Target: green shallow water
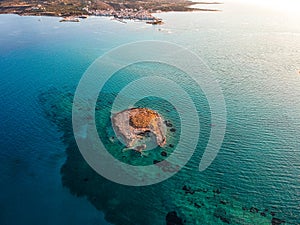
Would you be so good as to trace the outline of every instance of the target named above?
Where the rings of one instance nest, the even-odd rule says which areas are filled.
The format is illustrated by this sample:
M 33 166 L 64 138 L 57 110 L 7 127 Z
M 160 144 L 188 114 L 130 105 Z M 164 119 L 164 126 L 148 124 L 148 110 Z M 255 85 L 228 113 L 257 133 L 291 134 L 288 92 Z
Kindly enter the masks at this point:
M 212 224 L 222 224 L 226 223 L 239 224 L 269 224 L 272 217 L 270 214 L 275 209 L 256 209 L 255 204 L 248 205 L 238 199 L 227 194 L 225 188 L 219 185 L 215 185 L 205 180 L 200 180 L 201 176 L 197 170 L 192 167 L 199 162 L 194 161 L 172 178 L 162 183 L 144 187 L 132 187 L 116 184 L 103 178 L 90 168 L 82 157 L 73 138 L 70 118 L 72 101 L 72 95 L 66 98 L 65 92 L 61 92 L 56 89 L 41 95 L 40 100 L 46 112 L 49 112 L 48 107 L 52 108 L 53 115 L 49 118 L 61 128 L 64 132 L 63 140 L 67 147 L 67 160 L 61 170 L 63 185 L 67 187 L 71 192 L 77 196 L 86 196 L 96 208 L 104 212 L 107 220 L 115 224 L 166 224 L 166 213 L 176 211 L 177 215 L 181 217 L 185 224 L 203 224 L 203 222 Z M 143 157 L 139 154 L 132 153 L 128 154 L 124 154 L 120 148 L 115 147 L 107 150 L 118 151 L 119 155 L 116 153 L 111 153 L 117 157 L 122 155 L 131 160 L 127 163 L 146 161 L 158 159 L 156 154 L 151 154 Z M 108 98 L 107 93 L 98 97 Z M 107 137 L 107 133 L 100 131 L 103 135 Z M 107 107 L 110 108 L 111 104 L 107 103 Z M 153 152 L 158 151 L 158 149 L 154 149 Z M 127 161 L 121 157 L 120 160 Z M 265 212 L 264 216 L 259 214 Z M 107 149 L 111 146 L 107 144 Z M 59 98 L 56 96 L 60 96 L 63 100 Z M 101 103 L 103 108 L 103 100 Z M 105 110 L 105 108 L 98 111 Z
M 110 119 L 112 111 L 112 104 L 117 96 L 120 97 L 118 94 L 124 87 L 133 81 L 145 77 L 149 77 L 158 75 L 171 80 L 180 80 L 181 86 L 192 98 L 198 105 L 198 109 L 201 125 L 202 133 L 201 140 L 207 140 L 207 137 L 210 131 L 210 113 L 208 110 L 208 104 L 204 95 L 198 85 L 188 76 L 184 72 L 165 64 L 144 62 L 133 64 L 120 70 L 110 78 L 104 86 L 99 95 L 96 108 L 96 122 L 99 136 L 102 142 L 106 143 L 106 146 L 109 152 L 115 157 L 120 160 L 124 159 L 128 163 L 134 165 L 152 165 L 154 161 L 161 161 L 167 158 L 160 155 L 162 151 L 163 151 L 170 155 L 176 147 L 181 134 L 181 120 L 176 108 L 177 107 L 173 105 L 167 100 L 175 97 L 177 93 L 166 86 L 161 92 L 165 93 L 164 99 L 153 96 L 147 96 L 141 99 L 137 98 L 136 93 L 130 90 L 126 96 L 121 96 L 122 100 L 120 101 L 125 101 L 126 98 L 130 98 L 137 102 L 132 107 L 146 107 L 156 111 L 162 115 L 165 120 L 170 122 L 173 126 L 167 128 L 167 145 L 163 147 L 158 147 L 152 151 L 145 152 L 149 157 L 140 157 L 140 154 L 130 151 L 123 152 L 124 146 L 118 141 L 111 142 L 112 136 L 116 141 L 117 139 L 112 128 Z M 207 141 L 203 141 L 201 146 L 204 150 Z M 185 101 L 182 96 L 178 97 L 183 101 Z M 193 109 L 185 108 L 187 112 Z M 127 106 L 121 110 L 127 109 L 129 107 Z M 184 148 L 188 148 L 188 146 L 184 146 Z M 107 136 L 109 132 L 111 135 Z

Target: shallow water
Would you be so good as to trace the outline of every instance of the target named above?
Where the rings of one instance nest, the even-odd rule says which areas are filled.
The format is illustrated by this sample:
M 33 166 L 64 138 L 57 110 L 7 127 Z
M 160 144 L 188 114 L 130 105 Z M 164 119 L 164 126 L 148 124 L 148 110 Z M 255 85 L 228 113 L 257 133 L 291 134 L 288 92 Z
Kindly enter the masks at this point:
M 218 216 L 226 211 L 232 224 L 269 224 L 272 217 L 269 212 L 291 224 L 300 224 L 300 143 L 298 138 L 300 134 L 300 77 L 298 73 L 300 65 L 300 30 L 295 16 L 228 3 L 222 6 L 224 12 L 212 13 L 165 13 L 159 15 L 167 22 L 159 27 L 131 22 L 124 24 L 105 18 L 90 18 L 79 23 L 59 23 L 57 18 L 39 17 L 21 17 L 13 15 L 1 15 L 0 25 L 1 111 L 0 171 L 2 175 L 0 200 L 1 208 L 0 224 L 67 224 L 105 224 L 103 216 L 98 210 L 105 212 L 108 220 L 116 224 L 139 224 L 140 220 L 147 224 L 164 224 L 167 211 L 175 211 L 190 224 L 223 224 Z M 144 39 L 166 40 L 180 44 L 197 53 L 215 73 L 225 96 L 228 118 L 225 139 L 219 154 L 211 166 L 202 173 L 198 173 L 198 162 L 206 144 L 209 127 L 209 112 L 203 111 L 204 122 L 208 126 L 203 131 L 197 151 L 185 169 L 166 182 L 144 189 L 133 189 L 115 185 L 98 176 L 85 165 L 79 154 L 75 155 L 66 154 L 65 147 L 76 149 L 68 125 L 57 128 L 54 117 L 69 118 L 69 105 L 74 89 L 85 70 L 96 58 L 112 48 L 125 43 Z M 74 180 L 75 172 L 70 169 L 73 165 L 83 166 L 82 172 L 77 174 L 84 180 L 86 174 L 96 186 L 92 186 L 81 180 Z M 60 104 L 63 98 L 67 105 L 57 110 L 45 107 Z M 192 195 L 183 190 L 184 184 L 197 192 Z M 252 206 L 258 209 L 258 213 L 248 212 Z M 268 208 L 267 217 L 259 215 Z M 47 97 L 44 102 L 39 101 L 42 94 Z M 66 155 L 72 158 L 77 160 L 66 161 Z M 64 164 L 66 169 L 62 171 L 63 181 L 60 170 Z M 142 198 L 146 206 L 139 203 Z M 199 103 L 205 106 L 205 99 Z M 95 194 L 99 199 L 92 199 Z

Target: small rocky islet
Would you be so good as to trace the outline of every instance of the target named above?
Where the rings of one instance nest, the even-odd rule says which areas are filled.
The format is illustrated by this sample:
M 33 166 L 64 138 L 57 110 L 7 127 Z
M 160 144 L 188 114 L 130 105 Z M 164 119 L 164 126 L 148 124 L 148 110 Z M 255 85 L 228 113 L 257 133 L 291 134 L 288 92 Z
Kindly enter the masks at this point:
M 120 137 L 123 141 L 127 148 L 130 148 L 139 152 L 141 152 L 148 147 L 144 141 L 150 134 L 154 135 L 157 146 L 163 147 L 166 143 L 166 130 L 164 121 L 161 115 L 155 111 L 147 108 L 130 108 L 132 109 L 127 109 L 120 112 L 116 113 L 112 116 L 112 124 L 117 137 Z

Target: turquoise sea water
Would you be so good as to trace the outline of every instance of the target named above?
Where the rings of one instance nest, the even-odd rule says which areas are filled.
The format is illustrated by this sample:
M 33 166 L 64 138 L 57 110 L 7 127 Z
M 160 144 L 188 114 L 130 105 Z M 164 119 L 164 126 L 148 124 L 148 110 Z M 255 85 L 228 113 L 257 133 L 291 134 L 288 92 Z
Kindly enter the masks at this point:
M 274 217 L 285 220 L 287 224 L 300 224 L 300 92 L 300 30 L 297 15 L 285 14 L 275 11 L 229 3 L 221 7 L 224 11 L 215 13 L 169 13 L 159 14 L 165 21 L 164 25 L 158 27 L 132 22 L 124 24 L 105 18 L 92 17 L 79 23 L 59 23 L 58 18 L 40 17 L 21 17 L 14 15 L 0 15 L 0 57 L 1 79 L 0 85 L 1 95 L 0 100 L 1 136 L 0 143 L 1 201 L 0 224 L 106 224 L 102 210 L 110 222 L 117 224 L 140 224 L 136 221 L 145 221 L 145 224 L 165 224 L 165 216 L 167 211 L 175 211 L 190 224 L 219 224 L 226 223 L 219 218 L 225 213 L 232 224 L 271 224 L 272 212 L 276 213 Z M 54 105 L 59 105 L 64 98 L 70 104 L 72 93 L 82 75 L 90 64 L 98 57 L 113 48 L 129 42 L 152 39 L 169 41 L 182 45 L 198 54 L 215 73 L 225 97 L 228 116 L 227 129 L 223 145 L 215 161 L 206 171 L 199 173 L 197 167 L 206 142 L 209 129 L 209 112 L 203 111 L 205 127 L 197 151 L 185 169 L 168 181 L 150 188 L 135 190 L 136 196 L 126 189 L 112 184 L 107 189 L 101 186 L 101 190 L 110 191 L 106 200 L 101 194 L 96 195 L 102 197 L 103 204 L 91 201 L 90 194 L 98 188 L 93 186 L 82 190 L 82 197 L 76 197 L 79 185 L 74 180 L 63 187 L 60 170 L 66 161 L 66 130 L 63 126 L 59 129 L 48 119 L 54 115 L 45 116 L 40 98 L 41 94 L 47 95 L 47 100 L 59 99 Z M 185 185 L 194 190 L 205 190 L 190 195 L 181 189 Z M 63 107 L 55 111 L 60 116 L 64 118 L 69 116 Z M 258 213 L 249 212 L 251 207 L 258 208 Z M 205 108 L 206 104 L 203 98 L 198 104 Z M 139 212 L 136 217 L 127 217 L 134 212 Z M 149 208 L 144 212 L 141 206 L 146 204 Z M 267 209 L 266 217 L 259 215 Z M 126 211 L 122 201 L 129 205 Z M 196 206 L 201 203 L 205 204 L 200 209 Z

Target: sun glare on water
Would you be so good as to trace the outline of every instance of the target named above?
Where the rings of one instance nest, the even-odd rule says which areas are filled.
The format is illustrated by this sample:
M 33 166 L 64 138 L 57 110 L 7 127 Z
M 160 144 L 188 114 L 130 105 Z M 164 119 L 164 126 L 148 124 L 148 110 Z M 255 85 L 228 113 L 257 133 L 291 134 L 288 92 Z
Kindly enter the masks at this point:
M 237 0 L 240 2 L 244 2 L 248 4 L 253 4 L 271 9 L 276 10 L 283 11 L 287 13 L 293 13 L 298 12 L 299 14 L 300 8 L 300 0 Z

